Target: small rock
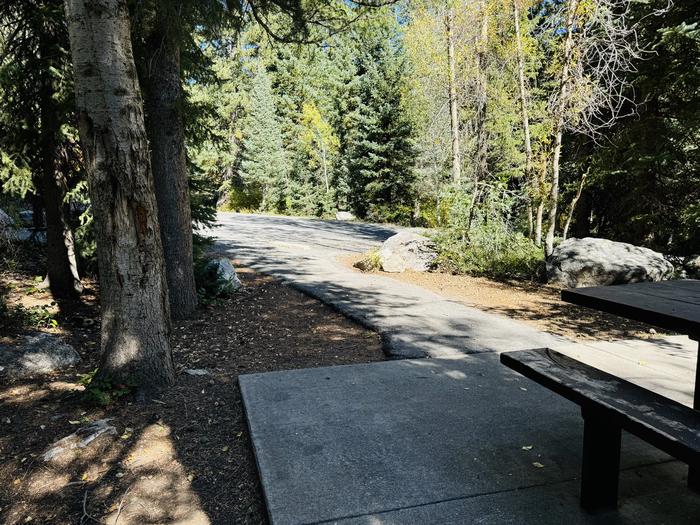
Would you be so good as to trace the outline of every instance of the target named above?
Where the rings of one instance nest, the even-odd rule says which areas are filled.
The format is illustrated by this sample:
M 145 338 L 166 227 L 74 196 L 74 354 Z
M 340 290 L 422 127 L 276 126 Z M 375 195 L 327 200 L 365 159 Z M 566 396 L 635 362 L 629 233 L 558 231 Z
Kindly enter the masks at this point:
M 190 375 L 195 376 L 200 376 L 209 375 L 209 372 L 205 369 L 185 369 L 184 372 Z
M 67 452 L 86 448 L 98 438 L 103 435 L 110 435 L 117 436 L 116 428 L 108 423 L 111 419 L 100 419 L 80 428 L 71 434 L 54 443 L 42 456 L 44 461 L 51 461 L 65 455 Z
M 51 372 L 64 369 L 74 365 L 81 360 L 80 356 L 72 346 L 63 342 L 60 338 L 51 334 L 38 332 L 25 336 L 23 343 L 16 345 L 0 345 L 0 361 L 2 368 L 1 373 L 14 377 L 20 377 Z
M 236 291 L 243 287 L 242 283 L 239 279 L 233 266 L 228 258 L 222 257 L 218 257 L 210 260 L 205 266 L 205 270 L 209 276 L 217 281 L 217 293 L 220 295 L 227 295 Z
M 654 328 L 650 328 L 648 331 L 649 334 L 653 335 L 657 334 L 657 332 Z
M 379 258 L 382 269 L 386 272 L 402 272 L 406 270 L 411 270 L 419 272 L 424 272 L 430 270 L 433 266 L 437 257 L 436 245 L 431 239 L 408 231 L 403 231 L 387 239 L 382 245 L 379 251 Z
M 338 211 L 336 214 L 336 220 L 343 221 L 352 221 L 356 219 L 356 218 L 351 212 L 345 211 Z

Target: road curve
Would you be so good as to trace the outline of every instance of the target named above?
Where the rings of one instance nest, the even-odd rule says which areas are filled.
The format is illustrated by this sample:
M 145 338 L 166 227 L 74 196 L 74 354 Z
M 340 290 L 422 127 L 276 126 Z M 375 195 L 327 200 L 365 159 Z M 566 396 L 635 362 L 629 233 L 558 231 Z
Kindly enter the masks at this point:
M 417 357 L 454 357 L 472 353 L 495 352 L 555 345 L 564 342 L 561 338 L 537 330 L 521 322 L 466 306 L 438 295 L 428 290 L 374 274 L 362 274 L 337 261 L 339 255 L 370 250 L 399 230 L 394 227 L 368 224 L 274 216 L 219 213 L 216 227 L 206 233 L 216 238 L 219 250 L 261 272 L 272 275 L 317 298 L 364 325 L 381 333 L 386 353 L 394 358 Z

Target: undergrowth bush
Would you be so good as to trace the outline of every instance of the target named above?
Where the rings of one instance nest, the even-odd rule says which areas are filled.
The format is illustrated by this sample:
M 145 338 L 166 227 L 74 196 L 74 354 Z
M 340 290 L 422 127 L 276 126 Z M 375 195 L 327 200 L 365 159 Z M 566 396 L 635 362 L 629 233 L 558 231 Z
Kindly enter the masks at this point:
M 456 273 L 503 279 L 542 280 L 544 265 L 544 257 L 543 250 L 539 248 L 529 239 L 519 233 L 509 232 L 499 235 L 495 235 L 485 227 L 471 231 L 468 239 L 455 238 L 446 233 L 435 238 L 439 249 L 438 266 L 445 270 Z
M 358 261 L 353 264 L 354 267 L 366 272 L 376 271 L 381 269 L 381 263 L 380 259 L 379 250 L 373 250 L 365 254 L 365 255 L 362 259 Z

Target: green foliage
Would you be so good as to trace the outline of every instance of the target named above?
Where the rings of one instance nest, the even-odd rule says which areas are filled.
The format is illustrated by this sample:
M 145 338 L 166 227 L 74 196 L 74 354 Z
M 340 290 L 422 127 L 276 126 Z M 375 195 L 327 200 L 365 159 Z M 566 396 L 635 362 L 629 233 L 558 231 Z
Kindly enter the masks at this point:
M 228 283 L 219 276 L 216 268 L 210 265 L 210 257 L 206 254 L 214 242 L 213 238 L 196 235 L 193 237 L 194 259 L 194 271 L 195 283 L 200 304 L 208 305 L 217 303 L 220 300 L 232 295 L 233 291 Z
M 362 259 L 356 262 L 353 266 L 365 272 L 377 271 L 381 269 L 381 262 L 380 257 L 379 250 L 372 250 L 365 255 Z
M 402 94 L 405 87 L 407 71 L 402 48 L 397 45 L 398 29 L 395 23 L 388 19 L 366 35 L 362 45 L 366 51 L 356 59 L 358 75 L 354 88 L 350 91 L 355 107 L 347 117 L 350 130 L 345 136 L 346 167 L 349 193 L 347 200 L 358 217 L 378 221 L 410 223 L 415 195 L 415 150 L 413 125 L 402 106 Z
M 260 193 L 262 197 L 258 207 L 264 211 L 280 211 L 286 208 L 287 189 L 286 184 L 289 173 L 288 157 L 282 143 L 282 133 L 276 112 L 270 80 L 263 66 L 258 66 L 252 81 L 250 106 L 244 126 L 242 145 L 241 176 L 245 185 L 251 193 Z
M 541 280 L 543 276 L 544 264 L 544 252 L 529 239 L 519 232 L 505 232 L 499 228 L 483 227 L 472 229 L 468 242 L 444 235 L 436 237 L 439 248 L 438 265 L 446 271 L 502 279 Z
M 58 328 L 59 322 L 52 311 L 52 306 L 46 305 L 34 306 L 28 308 L 22 305 L 8 306 L 6 302 L 6 292 L 4 293 L 0 289 L 0 327 L 17 329 L 36 328 Z
M 640 37 L 652 51 L 636 64 L 634 98 L 638 103 L 635 117 L 622 120 L 594 145 L 584 139 L 572 140 L 570 150 L 572 159 L 567 165 L 567 179 L 575 181 L 580 173 L 591 166 L 591 180 L 586 186 L 572 229 L 573 235 L 581 236 L 590 234 L 648 246 L 656 250 L 684 255 L 700 253 L 700 217 L 698 213 L 700 198 L 700 43 L 700 13 L 695 2 L 674 2 L 665 16 L 648 16 L 652 9 L 666 8 L 666 0 L 653 0 L 649 2 L 633 3 L 635 17 L 641 21 Z
M 87 402 L 102 406 L 107 406 L 112 404 L 121 398 L 134 392 L 138 384 L 134 378 L 118 381 L 102 377 L 98 373 L 98 369 L 95 369 L 90 372 L 80 376 L 78 383 L 84 387 L 84 397 Z

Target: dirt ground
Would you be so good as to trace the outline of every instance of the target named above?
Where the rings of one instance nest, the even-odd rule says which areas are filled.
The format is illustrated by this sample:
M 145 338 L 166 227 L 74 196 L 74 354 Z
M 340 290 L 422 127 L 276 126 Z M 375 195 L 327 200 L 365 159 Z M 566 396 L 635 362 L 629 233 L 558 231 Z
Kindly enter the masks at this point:
M 82 306 L 55 312 L 59 327 L 43 329 L 61 335 L 79 351 L 84 361 L 77 369 L 37 378 L 0 383 L 0 522 L 4 524 L 176 524 L 266 524 L 264 505 L 237 382 L 238 374 L 383 360 L 379 336 L 356 325 L 329 308 L 272 279 L 243 269 L 240 276 L 247 287 L 232 298 L 199 310 L 194 318 L 174 326 L 172 340 L 179 375 L 177 385 L 157 398 L 139 404 L 131 397 L 105 408 L 87 403 L 78 378 L 96 366 L 100 320 L 93 282 Z M 84 450 L 47 463 L 40 456 L 50 445 L 86 423 L 109 417 L 117 435 L 103 435 Z M 27 296 L 32 304 L 51 303 L 45 292 L 34 290 L 35 284 L 26 272 L 0 275 L 12 287 L 11 302 Z M 184 373 L 184 369 L 205 369 L 209 375 L 195 376 Z M 0 342 L 10 342 L 14 337 L 7 333 Z
M 563 302 L 560 298 L 560 289 L 555 287 L 533 282 L 512 281 L 501 282 L 485 278 L 436 272 L 425 273 L 408 271 L 401 273 L 380 272 L 376 273 L 402 282 L 421 286 L 445 297 L 482 310 L 511 317 L 528 323 L 541 330 L 566 337 L 572 340 L 614 340 L 636 338 L 646 339 L 653 338 L 657 331 L 645 324 Z M 341 258 L 341 262 L 355 271 L 361 272 L 352 265 L 364 258 L 364 254 L 355 254 Z

